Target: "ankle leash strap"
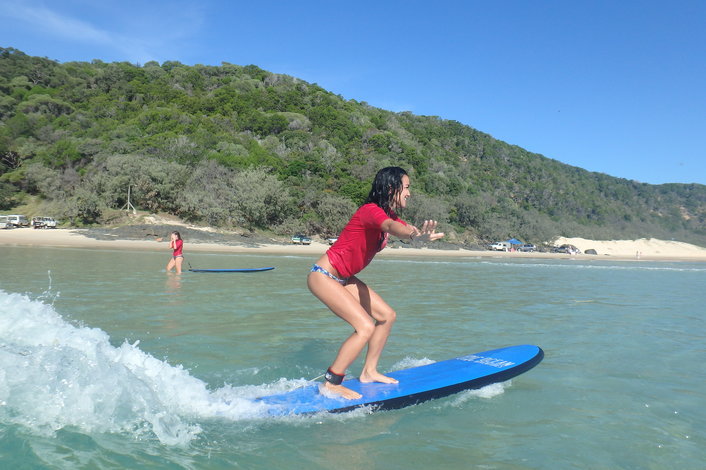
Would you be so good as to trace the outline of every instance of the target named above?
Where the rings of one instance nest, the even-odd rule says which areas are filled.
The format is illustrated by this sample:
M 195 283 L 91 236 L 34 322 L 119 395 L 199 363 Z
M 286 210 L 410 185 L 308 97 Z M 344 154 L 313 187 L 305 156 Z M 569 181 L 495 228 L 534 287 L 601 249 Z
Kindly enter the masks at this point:
M 345 375 L 340 375 L 333 372 L 332 372 L 330 368 L 326 372 L 325 376 L 325 380 L 334 385 L 340 385 L 342 382 Z

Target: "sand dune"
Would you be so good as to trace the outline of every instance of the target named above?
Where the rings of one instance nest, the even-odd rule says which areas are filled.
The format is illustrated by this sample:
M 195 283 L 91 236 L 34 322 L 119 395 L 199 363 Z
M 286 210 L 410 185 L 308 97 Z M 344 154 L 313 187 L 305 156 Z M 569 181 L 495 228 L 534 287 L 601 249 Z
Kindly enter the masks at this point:
M 681 242 L 652 239 L 624 240 L 600 241 L 590 240 L 582 238 L 560 238 L 555 243 L 556 245 L 569 244 L 574 245 L 583 252 L 589 249 L 594 249 L 600 255 L 606 255 L 620 257 L 645 258 L 675 258 L 679 259 L 692 257 L 706 259 L 706 248 Z

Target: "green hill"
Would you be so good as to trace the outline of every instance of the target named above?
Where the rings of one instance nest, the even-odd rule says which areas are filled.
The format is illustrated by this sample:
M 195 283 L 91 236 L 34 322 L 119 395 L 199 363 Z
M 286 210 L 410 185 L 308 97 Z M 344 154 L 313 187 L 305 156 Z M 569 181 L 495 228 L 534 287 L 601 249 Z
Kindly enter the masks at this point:
M 436 117 L 391 112 L 343 98 L 297 78 L 267 72 L 253 65 L 187 66 L 177 62 L 147 63 L 59 62 L 30 56 L 11 48 L 0 48 L 0 210 L 5 211 L 35 198 L 52 207 L 56 215 L 79 225 L 104 223 L 111 212 L 126 205 L 129 185 L 132 205 L 146 211 L 171 213 L 190 221 L 219 226 L 270 230 L 282 234 L 300 231 L 327 236 L 335 234 L 365 196 L 374 173 L 383 166 L 400 165 L 412 175 L 413 204 L 403 216 L 414 223 L 427 218 L 439 219 L 455 241 L 483 242 L 512 236 L 538 243 L 563 235 L 600 239 L 656 237 L 706 245 L 706 186 L 694 184 L 649 185 L 572 167 L 506 143 L 460 123 Z

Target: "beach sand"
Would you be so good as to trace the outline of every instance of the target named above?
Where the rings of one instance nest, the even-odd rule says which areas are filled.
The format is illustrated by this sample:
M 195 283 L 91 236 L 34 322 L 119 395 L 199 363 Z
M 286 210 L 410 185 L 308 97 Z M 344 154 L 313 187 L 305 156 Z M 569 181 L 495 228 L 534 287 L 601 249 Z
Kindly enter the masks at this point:
M 478 251 L 462 249 L 452 250 L 429 247 L 414 248 L 410 247 L 387 248 L 379 256 L 414 256 L 524 258 L 616 260 L 691 261 L 706 262 L 706 248 L 681 242 L 650 239 L 601 241 L 577 238 L 559 238 L 554 245 L 571 244 L 583 251 L 595 249 L 598 255 L 573 255 L 553 253 L 543 253 L 499 252 L 484 250 Z M 123 239 L 107 240 L 88 237 L 84 229 L 45 229 L 17 228 L 10 230 L 0 230 L 0 246 L 28 246 L 143 250 L 169 252 L 168 242 L 155 239 L 135 240 Z M 255 246 L 242 244 L 204 243 L 194 243 L 185 238 L 185 253 L 194 252 L 297 254 L 317 255 L 325 252 L 329 245 L 314 240 L 311 245 L 303 245 L 266 243 Z

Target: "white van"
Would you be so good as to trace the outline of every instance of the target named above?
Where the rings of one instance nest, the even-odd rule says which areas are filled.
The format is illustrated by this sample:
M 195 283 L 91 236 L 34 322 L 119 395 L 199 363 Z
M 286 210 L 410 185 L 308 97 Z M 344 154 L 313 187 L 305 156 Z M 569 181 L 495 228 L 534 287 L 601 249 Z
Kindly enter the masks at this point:
M 18 227 L 29 227 L 30 224 L 28 218 L 23 215 L 7 215 L 8 220 L 13 226 Z
M 0 216 L 0 229 L 6 229 L 11 228 L 11 224 L 10 224 L 8 219 L 7 216 Z
M 490 250 L 495 251 L 506 251 L 504 252 L 510 251 L 512 245 L 508 242 L 495 242 L 489 246 Z

